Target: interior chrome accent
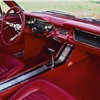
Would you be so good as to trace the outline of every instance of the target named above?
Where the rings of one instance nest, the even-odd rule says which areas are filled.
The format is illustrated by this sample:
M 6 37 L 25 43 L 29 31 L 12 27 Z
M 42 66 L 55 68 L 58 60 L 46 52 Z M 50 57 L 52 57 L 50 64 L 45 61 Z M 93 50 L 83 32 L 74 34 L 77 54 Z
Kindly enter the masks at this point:
M 0 92 L 1 92 L 10 88 L 16 85 L 29 80 L 30 79 L 40 74 L 49 70 L 52 70 L 52 60 L 48 62 L 39 66 L 37 66 L 37 68 L 31 70 L 23 73 L 8 80 L 1 83 L 0 84 Z M 55 68 L 60 64 L 66 63 L 64 62 L 67 61 L 67 60 L 69 56 L 72 52 L 73 50 L 73 46 L 69 44 L 65 45 L 63 45 L 63 47 L 56 58 L 54 59 L 55 63 L 54 69 Z
M 10 41 L 12 41 L 18 37 L 20 33 L 17 33 L 15 36 L 10 38 Z
M 49 52 L 50 50 L 51 56 L 52 62 L 51 60 L 52 64 L 51 66 L 53 70 L 55 65 L 54 57 L 53 53 L 56 51 L 50 48 L 48 48 Z
M 68 55 L 68 54 L 72 48 L 72 47 L 73 46 L 68 44 L 64 51 L 62 53 L 58 60 L 54 63 L 57 64 L 58 64 L 63 61 L 64 61 L 65 57 L 66 59 L 66 55 Z
M 81 30 L 76 28 L 74 31 L 74 35 L 73 33 L 74 37 L 74 40 L 81 43 L 94 48 L 100 49 L 100 42 L 99 44 L 100 40 L 100 35 L 92 33 L 87 31 Z M 84 36 L 82 35 L 84 32 L 85 35 Z M 79 31 L 81 34 L 78 34 Z M 76 31 L 78 32 L 75 32 Z
M 13 54 L 14 56 L 19 57 L 24 55 L 24 51 L 23 51 L 21 52 L 20 52 Z

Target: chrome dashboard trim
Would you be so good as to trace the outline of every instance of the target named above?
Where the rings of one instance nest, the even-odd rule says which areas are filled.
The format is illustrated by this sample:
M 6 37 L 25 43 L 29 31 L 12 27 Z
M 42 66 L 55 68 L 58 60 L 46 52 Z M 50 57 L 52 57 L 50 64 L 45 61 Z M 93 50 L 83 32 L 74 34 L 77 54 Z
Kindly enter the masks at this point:
M 75 34 L 73 29 L 73 36 L 74 40 L 83 44 L 87 46 L 92 47 L 98 49 L 100 49 L 100 48 L 86 43 L 79 41 L 75 39 Z M 89 32 L 87 31 L 82 30 L 80 31 L 87 32 L 90 34 L 95 35 L 91 32 Z M 75 28 L 75 29 L 80 30 L 80 29 Z M 100 37 L 100 35 L 97 35 L 96 33 L 96 35 Z

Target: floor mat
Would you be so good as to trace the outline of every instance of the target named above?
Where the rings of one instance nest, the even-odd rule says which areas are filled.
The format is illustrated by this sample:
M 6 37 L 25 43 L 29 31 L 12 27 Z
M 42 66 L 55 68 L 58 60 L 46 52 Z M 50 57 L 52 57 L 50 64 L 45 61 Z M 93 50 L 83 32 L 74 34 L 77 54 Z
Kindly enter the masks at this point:
M 66 70 L 58 75 L 52 78 L 52 81 L 56 84 L 68 91 L 74 95 L 79 97 L 80 98 L 82 99 L 80 100 L 100 100 L 100 57 L 97 57 L 93 55 L 88 55 L 90 56 L 80 62 L 70 67 Z

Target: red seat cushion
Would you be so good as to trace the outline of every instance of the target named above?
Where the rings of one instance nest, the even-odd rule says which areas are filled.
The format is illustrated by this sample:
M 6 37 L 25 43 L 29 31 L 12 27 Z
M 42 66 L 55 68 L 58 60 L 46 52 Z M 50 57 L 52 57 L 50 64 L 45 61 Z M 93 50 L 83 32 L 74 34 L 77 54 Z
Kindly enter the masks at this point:
M 34 80 L 30 82 L 24 86 L 13 95 L 11 96 L 10 100 L 75 100 L 74 98 L 65 91 L 59 87 L 52 83 L 46 80 L 42 79 L 36 79 L 38 80 Z
M 24 63 L 13 56 L 12 55 L 1 52 L 0 53 L 0 80 L 5 79 L 6 79 L 16 73 L 20 71 L 24 68 Z

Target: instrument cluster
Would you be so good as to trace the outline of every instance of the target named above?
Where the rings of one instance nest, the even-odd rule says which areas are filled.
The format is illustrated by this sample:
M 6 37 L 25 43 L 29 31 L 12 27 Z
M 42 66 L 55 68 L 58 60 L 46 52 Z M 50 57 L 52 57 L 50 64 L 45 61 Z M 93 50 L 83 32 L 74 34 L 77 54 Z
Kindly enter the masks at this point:
M 27 18 L 26 25 L 31 28 L 32 28 L 32 31 L 38 34 L 45 32 L 43 31 L 48 32 L 52 32 L 54 27 L 54 25 L 47 22 L 43 20 L 32 18 Z

